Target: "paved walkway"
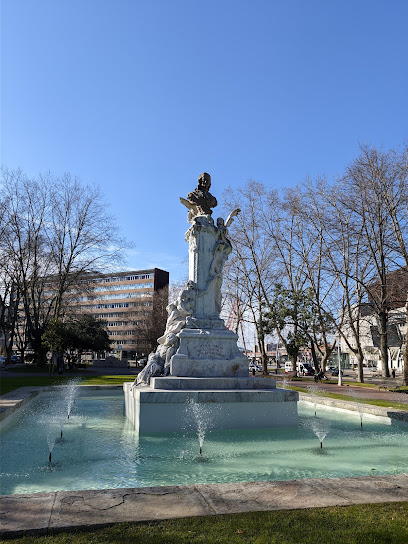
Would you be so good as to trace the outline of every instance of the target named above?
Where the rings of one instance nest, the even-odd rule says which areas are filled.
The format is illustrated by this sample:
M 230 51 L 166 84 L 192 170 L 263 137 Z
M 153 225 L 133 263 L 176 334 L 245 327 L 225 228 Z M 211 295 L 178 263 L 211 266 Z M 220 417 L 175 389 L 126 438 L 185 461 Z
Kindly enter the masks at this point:
M 94 527 L 123 522 L 133 522 L 248 512 L 334 506 L 344 506 L 356 504 L 408 501 L 408 474 L 396 475 L 330 479 L 310 479 L 276 482 L 261 482 L 182 486 L 59 492 L 6 496 L 0 498 L 1 519 L 0 524 L 0 537 L 16 537 L 28 534 L 50 534 L 63 530 Z

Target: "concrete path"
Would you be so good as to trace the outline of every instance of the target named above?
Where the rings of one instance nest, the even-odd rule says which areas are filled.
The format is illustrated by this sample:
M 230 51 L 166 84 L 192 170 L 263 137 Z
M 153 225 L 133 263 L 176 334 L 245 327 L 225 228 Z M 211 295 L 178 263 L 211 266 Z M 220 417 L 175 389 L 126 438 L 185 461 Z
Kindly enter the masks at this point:
M 61 492 L 6 496 L 0 497 L 0 537 L 16 537 L 28 534 L 51 534 L 59 531 L 100 526 L 123 522 L 132 522 L 259 511 L 280 510 L 400 501 L 408 501 L 408 474 L 386 476 L 334 479 L 310 479 L 276 482 L 239 483 L 185 486 L 117 489 Z

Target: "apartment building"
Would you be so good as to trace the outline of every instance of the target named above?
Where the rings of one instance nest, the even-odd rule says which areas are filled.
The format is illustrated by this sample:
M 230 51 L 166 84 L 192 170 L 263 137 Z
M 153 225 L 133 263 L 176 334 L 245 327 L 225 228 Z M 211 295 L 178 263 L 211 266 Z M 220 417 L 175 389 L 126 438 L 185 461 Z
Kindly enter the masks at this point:
M 385 306 L 387 311 L 387 336 L 389 367 L 401 371 L 403 367 L 403 356 L 407 335 L 407 322 L 406 305 L 408 289 L 408 272 L 407 267 L 402 267 L 387 274 L 387 297 Z M 380 339 L 378 317 L 375 310 L 375 299 L 379 299 L 381 295 L 381 286 L 378 281 L 369 286 L 368 302 L 363 303 L 353 308 L 355 320 L 359 322 L 360 340 L 364 356 L 364 364 L 383 372 L 380 348 Z M 357 365 L 357 359 L 353 351 L 349 349 L 348 344 L 356 349 L 356 342 L 350 326 L 346 319 L 341 334 L 346 337 L 347 341 L 341 336 L 340 341 L 341 351 L 353 365 Z
M 76 300 L 75 311 L 79 313 L 88 313 L 106 322 L 111 343 L 111 352 L 121 358 L 138 358 L 147 356 L 152 348 L 151 330 L 163 312 L 167 302 L 168 295 L 169 273 L 157 268 L 147 270 L 129 271 L 104 274 L 87 275 L 81 282 L 84 286 L 84 290 Z M 158 332 L 158 338 L 162 332 Z

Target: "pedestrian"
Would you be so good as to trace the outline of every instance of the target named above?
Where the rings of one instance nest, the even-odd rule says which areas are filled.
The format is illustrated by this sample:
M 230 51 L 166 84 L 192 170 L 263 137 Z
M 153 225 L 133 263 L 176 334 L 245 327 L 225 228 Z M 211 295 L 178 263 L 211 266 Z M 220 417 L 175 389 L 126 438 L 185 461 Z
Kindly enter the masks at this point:
M 392 378 L 396 379 L 395 378 L 396 374 L 394 367 L 392 370 Z

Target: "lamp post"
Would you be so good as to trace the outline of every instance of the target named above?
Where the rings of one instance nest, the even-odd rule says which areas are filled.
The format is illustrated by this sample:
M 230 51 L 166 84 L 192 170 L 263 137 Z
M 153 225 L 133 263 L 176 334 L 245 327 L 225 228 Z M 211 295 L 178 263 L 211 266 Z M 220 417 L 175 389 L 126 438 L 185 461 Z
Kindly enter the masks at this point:
M 339 341 L 337 349 L 338 355 L 338 385 L 341 386 L 343 385 L 342 381 L 341 368 L 341 360 L 340 345 L 340 341 Z

